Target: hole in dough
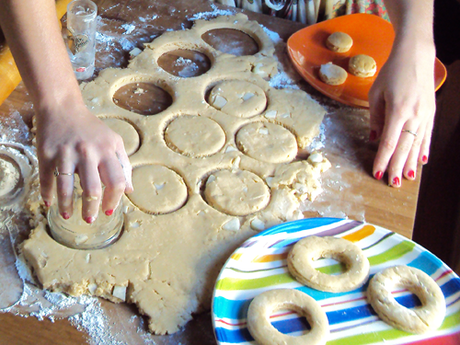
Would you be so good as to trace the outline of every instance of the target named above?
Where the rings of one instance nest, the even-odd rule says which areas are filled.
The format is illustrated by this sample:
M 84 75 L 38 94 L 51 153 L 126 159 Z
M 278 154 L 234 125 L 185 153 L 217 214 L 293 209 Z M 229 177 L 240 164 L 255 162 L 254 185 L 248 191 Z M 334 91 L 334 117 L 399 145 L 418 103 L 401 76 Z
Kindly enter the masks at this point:
M 207 179 L 204 189 L 204 197 L 207 203 L 212 207 L 226 214 L 236 216 L 245 216 L 261 210 L 267 206 L 270 200 L 270 190 L 262 179 L 258 176 L 248 171 L 240 170 L 236 171 L 226 170 L 221 170 L 211 174 Z
M 124 109 L 143 115 L 155 115 L 167 109 L 172 103 L 172 97 L 167 91 L 151 83 L 138 82 L 140 83 L 133 83 L 125 85 L 116 91 L 113 97 L 113 102 L 118 106 Z
M 127 196 L 131 201 L 135 205 L 144 212 L 151 214 L 165 214 L 173 212 L 181 208 L 186 203 L 188 196 L 187 187 L 182 177 L 172 170 L 166 167 L 159 165 L 144 165 L 133 169 L 133 176 L 132 176 L 134 191 Z
M 288 130 L 281 126 L 275 124 L 262 122 L 255 122 L 243 126 L 238 132 L 236 136 L 236 141 L 238 148 L 248 156 L 263 162 L 274 163 L 282 163 L 291 162 L 297 156 L 297 142 L 295 136 Z
M 126 152 L 129 156 L 135 153 L 138 149 L 140 145 L 140 137 L 138 131 L 129 123 L 127 121 L 115 118 L 106 118 L 102 121 L 111 129 L 122 137 L 124 145 Z
M 216 29 L 205 32 L 201 37 L 204 41 L 215 49 L 224 53 L 231 54 L 236 56 L 240 56 L 253 55 L 259 52 L 259 47 L 257 43 L 251 36 L 247 34 L 242 31 L 234 29 Z
M 176 152 L 191 157 L 200 157 L 212 155 L 220 150 L 225 143 L 226 136 L 221 126 L 214 121 L 208 118 L 199 116 L 180 116 L 172 121 L 167 127 L 165 131 L 165 141 L 170 148 Z
M 11 199 L 15 197 L 22 189 L 24 185 L 23 177 L 22 177 L 18 163 L 15 160 L 8 156 L 0 153 L 0 206 L 7 202 Z
M 265 109 L 267 105 L 267 99 L 264 91 L 259 86 L 245 81 L 232 80 L 230 81 L 224 81 L 214 86 L 210 92 L 208 98 L 208 103 L 215 108 L 229 115 L 242 118 L 248 118 L 262 113 Z
M 282 334 L 288 334 L 294 337 L 298 337 L 307 334 L 311 331 L 311 327 L 306 317 L 302 313 L 295 310 L 297 308 L 290 308 L 286 305 L 277 310 L 273 311 L 270 316 L 270 320 L 272 320 L 271 325 Z M 288 328 L 286 321 L 290 322 Z
M 180 49 L 168 52 L 162 55 L 157 62 L 160 67 L 169 73 L 179 77 L 186 78 L 195 77 L 205 73 L 211 68 L 211 62 L 207 55 L 197 51 Z

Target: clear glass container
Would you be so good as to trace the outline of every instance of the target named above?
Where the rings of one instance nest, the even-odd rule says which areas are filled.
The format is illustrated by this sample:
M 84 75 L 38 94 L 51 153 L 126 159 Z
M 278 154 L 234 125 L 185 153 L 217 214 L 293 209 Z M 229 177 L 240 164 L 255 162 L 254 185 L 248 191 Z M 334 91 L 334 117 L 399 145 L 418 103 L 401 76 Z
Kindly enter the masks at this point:
M 94 74 L 95 58 L 96 34 L 96 27 L 97 7 L 95 3 L 89 0 L 73 0 L 67 7 L 67 35 L 66 40 L 68 53 L 71 61 L 74 72 L 78 80 L 82 80 L 90 78 Z
M 95 221 L 91 224 L 86 223 L 82 218 L 82 192 L 81 188 L 74 187 L 73 211 L 72 216 L 66 220 L 60 215 L 56 199 L 49 209 L 47 217 L 51 235 L 57 242 L 68 247 L 76 249 L 99 249 L 107 246 L 116 241 L 119 237 L 123 228 L 124 220 L 122 200 L 111 216 L 104 215 L 100 207 L 98 216 Z

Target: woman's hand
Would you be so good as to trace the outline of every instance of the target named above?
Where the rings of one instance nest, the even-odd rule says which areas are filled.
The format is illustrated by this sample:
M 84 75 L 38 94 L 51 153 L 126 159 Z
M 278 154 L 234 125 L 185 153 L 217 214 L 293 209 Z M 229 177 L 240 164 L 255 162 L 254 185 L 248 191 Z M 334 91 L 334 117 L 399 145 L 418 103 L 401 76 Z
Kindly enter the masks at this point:
M 53 187 L 56 180 L 59 211 L 63 218 L 68 219 L 72 214 L 72 198 L 74 182 L 73 173 L 78 173 L 83 191 L 83 198 L 82 217 L 87 223 L 91 223 L 96 219 L 102 195 L 101 180 L 105 187 L 102 203 L 102 210 L 109 216 L 117 206 L 124 192 L 132 192 L 131 167 L 120 136 L 112 131 L 100 120 L 88 111 L 83 102 L 72 102 L 72 104 L 63 104 L 52 109 L 40 109 L 37 118 L 37 142 L 41 189 L 41 195 L 46 205 L 50 206 L 53 201 Z M 54 176 L 55 168 L 61 174 Z
M 400 42 L 396 43 L 387 62 L 382 68 L 369 93 L 370 111 L 370 140 L 380 139 L 378 151 L 374 162 L 373 171 L 374 178 L 381 179 L 387 170 L 389 185 L 400 188 L 403 176 L 413 181 L 416 177 L 417 161 L 425 165 L 428 161 L 430 143 L 435 111 L 434 70 L 435 49 L 433 45 L 419 46 L 413 41 L 404 43 Z

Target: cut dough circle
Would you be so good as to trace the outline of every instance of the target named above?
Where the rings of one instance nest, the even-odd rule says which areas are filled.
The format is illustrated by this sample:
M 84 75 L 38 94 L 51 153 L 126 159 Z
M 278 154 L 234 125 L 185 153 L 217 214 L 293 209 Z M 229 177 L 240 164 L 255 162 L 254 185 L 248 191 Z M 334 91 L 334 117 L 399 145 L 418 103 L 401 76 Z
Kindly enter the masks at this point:
M 213 87 L 209 96 L 209 104 L 217 109 L 222 111 L 227 114 L 232 116 L 244 118 L 252 117 L 261 113 L 265 110 L 267 103 L 267 99 L 264 91 L 257 85 L 244 81 L 233 80 L 231 81 L 225 81 Z
M 134 154 L 138 149 L 140 145 L 140 138 L 138 133 L 136 129 L 132 125 L 125 121 L 120 119 L 114 118 L 106 118 L 102 120 L 107 126 L 122 137 L 125 149 L 128 156 Z
M 16 191 L 20 181 L 21 176 L 18 165 L 12 162 L 14 161 L 4 156 L 0 156 L 0 200 L 5 197 L 12 194 Z
M 277 345 L 281 344 L 292 345 L 302 345 L 306 344 L 313 345 L 322 345 L 326 343 L 329 332 L 329 324 L 326 314 L 316 300 L 306 294 L 294 289 L 275 289 L 264 292 L 253 299 L 249 307 L 247 316 L 248 330 L 258 344 L 271 345 Z M 277 311 L 287 309 L 292 310 L 305 317 L 310 325 L 311 329 L 307 334 L 300 336 L 291 336 L 280 332 L 271 324 L 269 319 L 272 314 Z
M 236 136 L 236 142 L 239 149 L 246 154 L 251 157 L 258 160 L 270 163 L 284 163 L 292 161 L 297 156 L 297 142 L 295 136 L 288 130 L 281 126 L 271 123 L 255 122 L 244 126 L 238 132 Z
M 180 116 L 172 121 L 165 130 L 165 140 L 168 146 L 175 151 L 190 157 L 200 157 L 212 155 L 220 150 L 225 143 L 226 137 L 224 132 L 220 125 L 208 118 L 197 116 Z
M 445 299 L 441 289 L 431 277 L 421 270 L 411 267 L 401 265 L 387 268 L 379 272 L 371 279 L 367 292 L 367 299 L 381 319 L 393 327 L 412 333 L 422 334 L 428 331 L 438 329 L 441 325 L 444 319 L 446 311 Z M 423 306 L 409 309 L 398 303 L 392 295 L 391 289 L 395 287 L 402 287 L 417 295 Z
M 343 32 L 335 32 L 328 36 L 326 43 L 326 46 L 332 51 L 341 53 L 346 52 L 352 47 L 353 43 L 351 36 Z
M 270 199 L 270 193 L 269 189 L 263 180 L 258 176 L 248 171 L 240 170 L 235 172 L 228 170 L 220 170 L 210 175 L 207 180 L 204 193 L 206 201 L 214 208 L 226 214 L 237 216 L 245 216 L 256 212 L 266 207 Z
M 329 236 L 322 237 L 314 236 L 309 236 L 297 242 L 293 247 L 289 253 L 287 262 L 289 271 L 295 278 L 299 282 L 312 288 L 323 291 L 334 292 L 344 292 L 351 291 L 360 287 L 368 280 L 370 266 L 368 260 L 361 249 L 350 241 L 340 238 Z M 313 262 L 321 258 L 331 258 L 341 262 L 346 265 L 346 271 L 338 275 L 330 275 L 321 272 L 314 267 Z
M 152 214 L 166 214 L 177 210 L 184 205 L 188 197 L 187 188 L 182 178 L 175 172 L 161 165 L 147 165 L 135 168 L 134 167 L 132 176 L 134 191 L 127 196 L 138 208 L 145 212 Z

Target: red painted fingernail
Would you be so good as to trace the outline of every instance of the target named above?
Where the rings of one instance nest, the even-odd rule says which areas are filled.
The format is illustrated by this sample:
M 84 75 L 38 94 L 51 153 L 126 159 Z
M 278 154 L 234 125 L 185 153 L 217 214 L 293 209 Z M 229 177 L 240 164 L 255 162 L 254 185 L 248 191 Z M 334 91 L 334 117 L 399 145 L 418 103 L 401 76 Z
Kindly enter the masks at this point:
M 423 165 L 424 163 L 425 165 L 428 161 L 428 158 L 425 154 L 422 158 Z
M 379 171 L 377 173 L 376 171 L 375 177 L 377 180 L 381 180 L 383 176 L 383 172 Z
M 414 179 L 415 177 L 415 172 L 412 170 L 410 170 L 407 175 L 408 175 L 409 178 Z
M 107 216 L 111 216 L 113 214 L 114 210 L 112 209 L 110 210 L 105 211 L 105 213 Z
M 372 130 L 370 133 L 369 137 L 369 141 L 375 141 L 375 140 L 377 136 L 377 135 L 376 131 Z
M 400 184 L 400 180 L 399 177 L 395 177 L 392 182 L 392 185 L 397 186 L 401 185 Z
M 95 220 L 95 218 L 93 217 L 86 217 L 85 220 L 88 224 L 92 224 Z
M 51 205 L 49 201 L 44 201 L 44 203 L 46 207 L 50 207 L 50 205 Z
M 62 212 L 62 217 L 66 220 L 67 220 L 71 217 L 70 216 L 68 213 L 64 212 L 63 214 Z

